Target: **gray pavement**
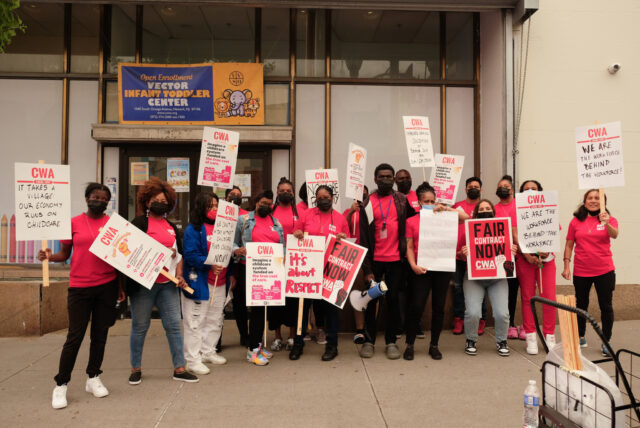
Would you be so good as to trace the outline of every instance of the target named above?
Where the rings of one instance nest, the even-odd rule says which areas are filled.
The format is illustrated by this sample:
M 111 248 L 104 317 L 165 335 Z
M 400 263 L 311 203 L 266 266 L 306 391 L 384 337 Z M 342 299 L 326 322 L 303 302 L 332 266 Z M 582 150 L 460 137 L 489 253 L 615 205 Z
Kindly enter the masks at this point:
M 524 341 L 509 341 L 512 353 L 508 358 L 497 356 L 492 328 L 478 342 L 479 354 L 473 358 L 463 353 L 464 337 L 452 335 L 451 331 L 444 331 L 439 342 L 444 359 L 436 362 L 427 355 L 428 340 L 416 340 L 415 361 L 388 361 L 384 354 L 384 338 L 379 336 L 375 357 L 361 360 L 349 334 L 340 335 L 339 357 L 330 363 L 320 361 L 324 346 L 308 342 L 300 361 L 289 361 L 287 352 L 277 352 L 267 367 L 255 367 L 245 360 L 246 352 L 240 347 L 234 322 L 226 320 L 223 355 L 229 360 L 225 366 L 212 366 L 212 372 L 195 384 L 173 381 L 169 350 L 160 321 L 154 319 L 146 341 L 143 359 L 143 383 L 131 387 L 127 382 L 129 371 L 128 320 L 122 320 L 111 329 L 101 378 L 111 393 L 108 397 L 98 399 L 84 392 L 84 370 L 88 356 L 88 336 L 84 341 L 68 390 L 68 408 L 53 411 L 50 402 L 60 351 L 65 339 L 65 330 L 33 338 L 0 338 L 0 403 L 3 426 L 132 426 L 149 427 L 194 426 L 241 427 L 255 424 L 264 427 L 323 427 L 362 426 L 369 427 L 517 427 L 521 423 L 523 391 L 529 379 L 540 381 L 540 368 L 545 355 L 527 356 Z M 639 321 L 620 321 L 614 325 L 613 347 L 640 350 Z M 590 359 L 600 358 L 599 345 L 592 330 L 587 335 L 590 346 L 582 351 Z M 399 339 L 400 350 L 404 351 L 404 339 Z

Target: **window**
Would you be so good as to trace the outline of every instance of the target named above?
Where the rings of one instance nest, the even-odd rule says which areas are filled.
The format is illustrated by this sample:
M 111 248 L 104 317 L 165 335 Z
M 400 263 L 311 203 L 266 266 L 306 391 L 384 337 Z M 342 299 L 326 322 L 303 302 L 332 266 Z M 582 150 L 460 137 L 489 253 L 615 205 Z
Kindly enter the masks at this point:
M 265 98 L 265 125 L 288 125 L 289 121 L 289 84 L 264 84 Z
M 454 80 L 471 80 L 474 78 L 473 67 L 473 13 L 446 13 L 446 78 Z
M 325 23 L 326 17 L 324 10 L 306 9 L 301 9 L 296 11 L 296 75 L 302 77 L 325 77 Z
M 262 60 L 264 64 L 264 76 L 289 76 L 289 9 L 264 8 L 262 11 L 262 22 L 261 26 L 262 44 L 261 48 Z
M 113 5 L 111 8 L 111 18 L 110 39 L 108 49 L 109 54 L 108 58 L 107 69 L 109 73 L 118 73 L 118 63 L 123 62 L 135 62 L 136 15 L 136 10 L 135 6 L 123 5 Z
M 78 73 L 99 73 L 99 38 L 98 34 L 100 26 L 100 5 L 95 5 L 73 4 L 71 11 L 71 72 Z

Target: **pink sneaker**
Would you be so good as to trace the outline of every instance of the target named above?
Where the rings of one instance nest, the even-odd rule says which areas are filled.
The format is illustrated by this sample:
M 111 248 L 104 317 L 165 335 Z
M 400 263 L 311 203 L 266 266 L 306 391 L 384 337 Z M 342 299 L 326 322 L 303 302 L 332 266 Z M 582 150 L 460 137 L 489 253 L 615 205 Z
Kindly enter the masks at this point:
M 526 333 L 523 326 L 518 326 L 518 339 L 523 341 L 526 340 Z
M 480 336 L 484 334 L 486 324 L 485 320 L 481 319 L 480 318 L 478 329 L 478 335 Z
M 518 331 L 516 327 L 509 327 L 508 330 L 507 338 L 510 339 L 517 339 L 518 337 Z
M 453 334 L 458 335 L 462 334 L 463 332 L 464 322 L 462 318 L 455 317 L 453 323 Z

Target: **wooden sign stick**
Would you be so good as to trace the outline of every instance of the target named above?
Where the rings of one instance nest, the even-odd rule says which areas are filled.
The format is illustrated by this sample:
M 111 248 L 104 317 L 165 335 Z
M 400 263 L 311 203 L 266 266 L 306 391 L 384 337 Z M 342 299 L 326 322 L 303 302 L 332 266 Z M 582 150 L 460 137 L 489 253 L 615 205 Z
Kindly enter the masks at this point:
M 264 311 L 264 323 L 263 342 L 263 348 L 266 349 L 267 343 L 266 344 L 267 338 L 267 302 L 265 302 Z
M 302 335 L 302 323 L 304 308 L 304 298 L 299 298 L 298 316 L 297 325 L 297 329 L 296 334 L 298 335 Z M 304 232 L 304 237 L 308 237 L 308 232 Z
M 179 284 L 179 280 L 173 275 L 166 270 L 166 268 L 161 269 L 161 273 L 171 281 L 175 283 L 176 285 Z M 186 291 L 190 294 L 194 294 L 194 290 L 191 287 L 187 286 L 183 289 Z
M 215 279 L 212 296 L 211 297 L 210 302 L 210 306 L 214 305 L 213 304 L 213 301 L 215 296 L 216 290 L 218 286 L 217 287 L 218 277 L 220 275 L 216 274 Z
M 600 208 L 600 212 L 605 212 L 605 193 L 604 188 L 599 188 L 599 196 Z M 593 123 L 596 125 L 600 124 L 600 122 L 601 121 L 597 120 Z
M 46 259 L 42 261 L 42 273 L 43 281 L 42 283 L 44 287 L 48 287 L 50 284 L 49 263 L 48 259 Z M 47 241 L 42 239 L 41 244 L 41 248 L 44 252 L 47 249 L 48 245 Z M 43 164 L 46 162 L 43 160 L 39 160 L 38 162 L 39 164 Z

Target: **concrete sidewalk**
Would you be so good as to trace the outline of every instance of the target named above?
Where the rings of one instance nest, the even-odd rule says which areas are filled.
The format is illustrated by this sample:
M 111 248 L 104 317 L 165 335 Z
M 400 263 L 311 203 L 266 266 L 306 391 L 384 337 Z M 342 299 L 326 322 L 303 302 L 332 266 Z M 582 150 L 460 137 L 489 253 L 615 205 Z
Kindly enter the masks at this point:
M 340 427 L 344 426 L 389 427 L 435 426 L 440 427 L 516 427 L 521 425 L 523 392 L 529 378 L 540 382 L 540 368 L 545 355 L 530 356 L 526 354 L 524 341 L 509 341 L 512 356 L 505 358 L 497 356 L 492 328 L 478 342 L 479 354 L 474 357 L 464 355 L 464 336 L 452 336 L 451 330 L 443 332 L 440 342 L 443 360 L 434 362 L 427 354 L 428 340 L 417 340 L 415 361 L 389 361 L 384 354 L 384 339 L 380 337 L 373 359 L 361 359 L 349 335 L 340 335 L 339 356 L 332 363 L 319 360 L 324 347 L 310 342 L 299 361 L 288 361 L 288 352 L 277 353 L 267 367 L 255 367 L 245 360 L 246 353 L 240 346 L 234 321 L 226 321 L 223 355 L 229 360 L 225 366 L 213 366 L 211 374 L 202 377 L 198 384 L 186 384 L 171 379 L 172 370 L 167 342 L 159 320 L 153 320 L 146 342 L 143 359 L 143 382 L 137 386 L 128 385 L 130 320 L 116 322 L 110 333 L 101 378 L 110 391 L 109 397 L 98 399 L 84 392 L 84 370 L 88 356 L 88 336 L 84 342 L 67 392 L 68 408 L 60 410 L 51 409 L 51 395 L 61 349 L 65 339 L 66 330 L 34 338 L 0 338 L 0 402 L 3 426 L 140 426 L 145 427 L 200 426 L 241 427 L 256 424 L 262 427 Z M 636 351 L 640 349 L 639 321 L 621 321 L 614 325 L 613 349 L 624 347 Z M 582 352 L 589 359 L 600 359 L 599 344 L 594 332 L 588 330 L 589 347 Z M 399 348 L 404 351 L 404 339 L 399 339 Z

